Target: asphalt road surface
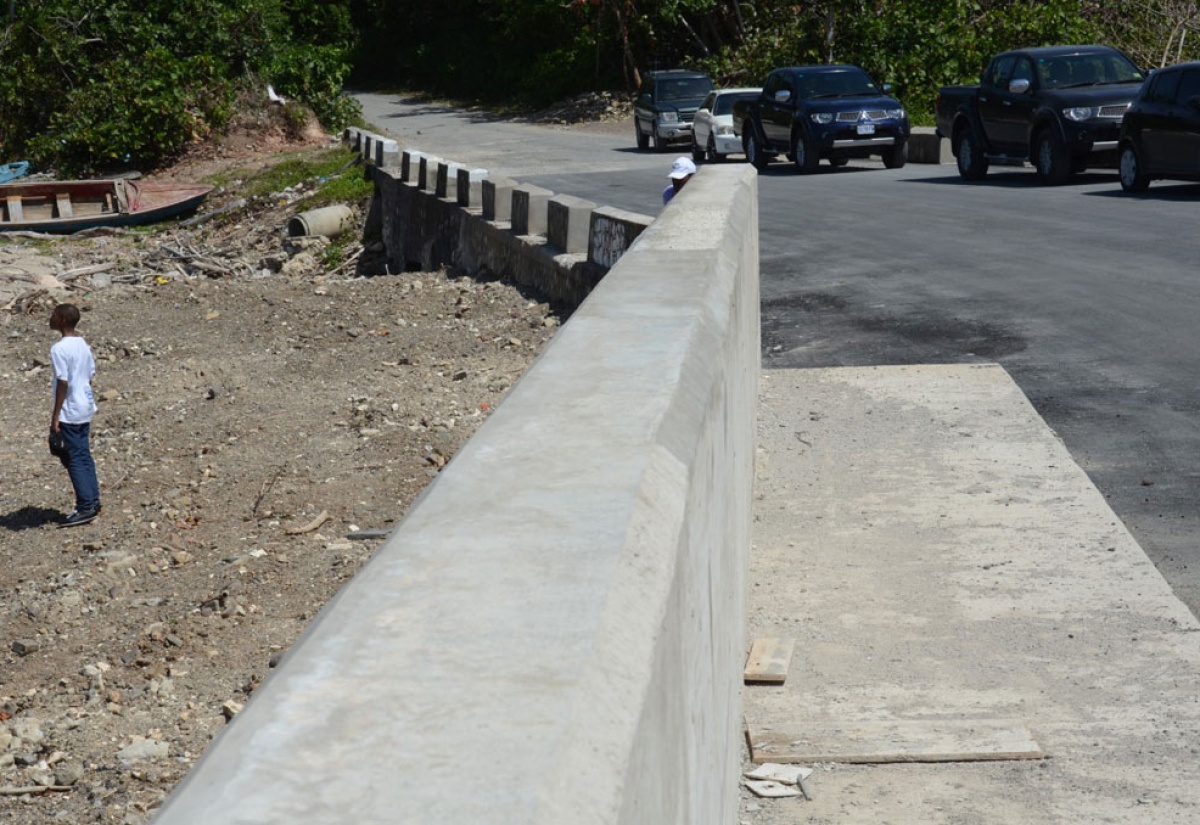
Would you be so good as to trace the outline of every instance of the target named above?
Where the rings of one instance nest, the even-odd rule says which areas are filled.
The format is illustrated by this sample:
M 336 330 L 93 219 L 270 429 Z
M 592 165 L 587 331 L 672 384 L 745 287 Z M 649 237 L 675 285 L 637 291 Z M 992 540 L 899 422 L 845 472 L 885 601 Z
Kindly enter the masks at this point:
M 1200 185 L 1156 182 L 1145 196 L 1125 196 L 1112 172 L 1087 173 L 1065 187 L 1040 188 L 1029 169 L 995 168 L 982 183 L 962 183 L 953 166 L 915 165 L 893 171 L 865 161 L 802 178 L 782 163 L 760 177 L 763 361 L 766 368 L 998 362 L 1012 375 L 1194 614 L 1200 614 L 1200 420 L 1200 235 L 1195 231 Z M 409 101 L 393 95 L 361 95 L 367 121 L 408 146 L 606 205 L 657 215 L 673 152 L 659 154 L 633 149 L 633 132 L 550 128 Z

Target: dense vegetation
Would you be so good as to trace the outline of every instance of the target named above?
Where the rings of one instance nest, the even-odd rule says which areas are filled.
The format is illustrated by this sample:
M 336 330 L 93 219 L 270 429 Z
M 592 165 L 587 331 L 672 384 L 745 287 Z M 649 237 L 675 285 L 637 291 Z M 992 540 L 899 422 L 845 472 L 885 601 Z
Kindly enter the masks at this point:
M 312 109 L 326 126 L 337 128 L 356 114 L 355 102 L 341 93 L 356 35 L 350 23 L 349 0 L 102 0 L 10 0 L 0 31 L 0 128 L 0 160 L 27 158 L 67 173 L 87 173 L 134 165 L 147 168 L 168 160 L 195 139 L 220 129 L 230 119 L 239 90 L 255 87 L 262 96 L 267 83 Z
M 363 0 L 354 4 L 356 26 L 362 34 L 362 57 L 354 62 L 362 75 L 473 98 L 521 98 L 538 105 L 587 88 L 633 88 L 642 70 L 677 66 L 708 69 L 721 84 L 757 85 L 772 66 L 846 61 L 864 66 L 880 81 L 891 83 L 917 119 L 930 117 L 937 85 L 975 81 L 987 59 L 996 51 L 1017 46 L 1101 42 L 1122 47 L 1146 67 L 1187 57 L 1200 39 L 1186 40 L 1200 25 L 1196 0 L 817 0 L 459 0 Z
M 543 104 L 589 88 L 633 89 L 645 69 L 681 66 L 707 69 L 722 84 L 756 84 L 773 66 L 821 62 L 855 62 L 892 85 L 918 122 L 928 122 L 938 85 L 975 80 L 989 55 L 1006 47 L 1071 42 L 1104 42 L 1123 48 L 1146 68 L 1196 57 L 1200 11 L 1196 0 L 652 0 L 105 0 L 9 0 L 0 31 L 0 161 L 27 158 L 67 173 L 104 171 L 130 164 L 145 168 L 167 161 L 194 140 L 223 128 L 240 91 L 273 85 L 280 93 L 311 108 L 327 128 L 338 129 L 357 114 L 353 100 L 342 93 L 343 84 L 419 88 L 469 99 Z

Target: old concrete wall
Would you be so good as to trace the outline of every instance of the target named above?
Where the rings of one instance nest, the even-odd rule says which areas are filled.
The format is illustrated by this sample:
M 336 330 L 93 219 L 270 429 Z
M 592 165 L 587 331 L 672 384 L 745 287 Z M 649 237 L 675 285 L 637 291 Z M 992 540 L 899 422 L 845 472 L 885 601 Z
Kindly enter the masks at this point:
M 729 825 L 737 814 L 741 676 L 758 358 L 757 179 L 748 166 L 705 167 L 604 278 L 473 439 L 453 459 L 368 564 L 317 617 L 281 664 L 185 779 L 154 820 L 161 825 L 204 822 L 306 825 L 408 823 Z
M 360 129 L 348 129 L 345 140 L 368 162 L 378 192 L 372 210 L 372 228 L 380 228 L 391 271 L 419 270 L 430 271 L 446 265 L 472 273 L 489 272 L 535 288 L 554 301 L 576 307 L 654 219 L 648 216 L 610 208 L 513 181 L 489 179 L 486 170 L 469 168 L 418 150 L 399 150 L 394 142 Z

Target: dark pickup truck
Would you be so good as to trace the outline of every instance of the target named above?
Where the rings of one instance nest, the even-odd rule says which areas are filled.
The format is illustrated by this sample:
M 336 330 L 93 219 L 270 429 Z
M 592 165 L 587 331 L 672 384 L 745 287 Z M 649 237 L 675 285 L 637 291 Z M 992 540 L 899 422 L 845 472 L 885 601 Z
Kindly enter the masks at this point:
M 888 96 L 889 86 L 879 87 L 860 67 L 845 65 L 824 65 L 780 68 L 769 73 L 759 97 L 735 103 L 733 113 L 734 133 L 740 136 L 747 159 L 759 170 L 763 170 L 779 154 L 787 155 L 801 174 L 815 171 L 821 158 L 826 158 L 834 167 L 844 165 L 849 159 L 878 154 L 888 168 L 901 168 L 907 161 L 910 124 L 904 109 L 895 98 Z
M 1058 184 L 1091 166 L 1115 166 L 1117 144 L 1123 116 L 1142 85 L 1144 74 L 1123 53 L 1105 46 L 1069 46 L 1024 49 L 1001 53 L 992 60 L 978 85 L 942 87 L 937 97 L 936 110 L 938 136 L 949 138 L 961 178 L 975 181 L 985 176 L 991 163 L 1017 165 L 1031 161 L 1042 184 Z

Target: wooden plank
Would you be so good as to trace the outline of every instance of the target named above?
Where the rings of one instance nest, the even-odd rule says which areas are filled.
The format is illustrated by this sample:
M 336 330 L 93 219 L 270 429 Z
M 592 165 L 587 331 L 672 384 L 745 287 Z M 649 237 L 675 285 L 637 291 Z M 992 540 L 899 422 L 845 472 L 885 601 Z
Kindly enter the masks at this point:
M 900 721 L 794 725 L 787 728 L 749 725 L 748 733 L 752 762 L 799 763 L 833 762 L 844 763 L 955 762 L 1043 759 L 1045 755 L 1025 726 L 1012 720 L 904 720 Z
M 761 638 L 754 641 L 744 671 L 744 683 L 783 684 L 786 679 L 794 647 L 794 639 Z
M 24 219 L 21 196 L 13 196 L 9 195 L 6 199 L 7 205 L 8 221 L 12 223 L 20 222 Z
M 70 218 L 74 216 L 69 194 L 65 192 L 56 193 L 56 198 L 58 209 L 58 217 L 63 218 Z

